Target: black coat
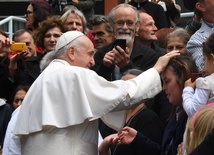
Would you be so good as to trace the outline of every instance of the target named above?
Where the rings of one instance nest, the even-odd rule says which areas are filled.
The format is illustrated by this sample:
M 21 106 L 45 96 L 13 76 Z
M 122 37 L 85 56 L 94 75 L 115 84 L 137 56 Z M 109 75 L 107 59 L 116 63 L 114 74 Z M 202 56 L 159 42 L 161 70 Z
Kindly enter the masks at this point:
M 159 29 L 166 27 L 169 27 L 169 23 L 168 22 L 167 17 L 162 7 L 162 6 L 159 5 L 148 1 L 147 0 L 143 2 L 136 2 L 132 1 L 127 4 L 129 4 L 139 9 L 140 7 L 144 7 L 142 8 L 151 16 L 152 16 L 155 22 L 156 27 Z
M 134 42 L 134 43 L 132 51 L 130 58 L 130 61 L 126 67 L 122 68 L 120 68 L 120 71 L 121 73 L 128 70 L 129 69 L 137 68 L 143 71 L 144 71 L 154 66 L 159 57 L 159 56 L 155 51 L 148 47 L 141 45 L 139 42 L 135 41 Z M 115 66 L 110 67 L 110 68 L 105 66 L 103 63 L 103 59 L 106 53 L 112 50 L 114 46 L 114 43 L 112 43 L 100 49 L 96 52 L 94 57 L 95 63 L 95 64 L 91 69 L 93 70 L 99 75 L 110 81 L 111 81 L 115 80 L 113 75 Z

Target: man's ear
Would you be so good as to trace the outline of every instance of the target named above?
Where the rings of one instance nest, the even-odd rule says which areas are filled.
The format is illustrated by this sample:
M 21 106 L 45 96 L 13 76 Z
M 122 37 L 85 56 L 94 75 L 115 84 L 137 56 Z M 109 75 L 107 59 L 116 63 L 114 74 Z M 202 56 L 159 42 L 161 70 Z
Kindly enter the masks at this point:
M 68 58 L 72 61 L 74 61 L 75 57 L 74 54 L 75 50 L 74 52 L 74 46 L 71 45 L 67 50 L 67 54 Z
M 211 56 L 213 61 L 213 65 L 214 63 L 214 54 L 212 52 Z
M 204 3 L 200 2 L 198 2 L 195 4 L 195 8 L 199 10 L 200 11 L 205 12 L 206 11 L 206 7 Z
M 140 21 L 137 21 L 136 25 L 136 29 L 135 36 L 138 36 L 138 34 L 140 26 Z

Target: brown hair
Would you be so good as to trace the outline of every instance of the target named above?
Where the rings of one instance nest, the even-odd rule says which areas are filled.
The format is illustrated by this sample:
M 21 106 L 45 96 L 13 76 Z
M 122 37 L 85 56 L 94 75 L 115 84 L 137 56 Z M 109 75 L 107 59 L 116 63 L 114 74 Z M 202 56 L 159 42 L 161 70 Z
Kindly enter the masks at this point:
M 211 58 L 211 54 L 214 54 L 214 34 L 213 32 L 203 44 L 203 55 L 207 57 L 208 59 Z
M 176 80 L 179 86 L 180 86 L 183 90 L 185 81 L 189 79 L 191 75 L 191 73 L 195 73 L 199 72 L 197 67 L 195 63 L 190 57 L 186 56 L 178 56 L 170 60 L 166 68 L 171 67 L 173 68 L 173 72 L 176 77 Z M 171 113 L 169 117 L 169 119 L 174 118 L 176 109 L 176 106 L 173 106 L 172 109 Z M 182 106 L 182 112 L 180 113 L 179 118 L 181 118 L 185 113 L 185 112 Z
M 158 40 L 156 42 L 158 46 L 165 49 L 166 47 L 166 36 L 170 33 L 174 31 L 174 29 L 172 28 L 162 28 L 160 29 L 155 33 Z
M 39 22 L 39 26 L 35 31 L 34 38 L 37 45 L 38 46 L 42 48 L 44 48 L 44 41 L 45 35 L 47 31 L 53 28 L 58 27 L 62 32 L 63 33 L 69 30 L 68 29 L 67 27 L 62 20 L 63 19 L 61 19 L 57 16 L 51 16 L 53 17 L 48 17 L 47 19 L 40 23 Z

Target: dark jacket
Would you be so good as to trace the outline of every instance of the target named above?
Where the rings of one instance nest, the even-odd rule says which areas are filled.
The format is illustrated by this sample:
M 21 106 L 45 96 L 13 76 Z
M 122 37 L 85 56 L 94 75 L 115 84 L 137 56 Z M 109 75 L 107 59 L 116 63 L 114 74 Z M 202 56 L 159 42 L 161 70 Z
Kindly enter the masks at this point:
M 176 118 L 171 119 L 167 125 L 165 129 L 165 130 L 162 143 L 161 155 L 176 155 L 177 153 L 177 149 L 178 145 L 182 143 L 183 141 L 183 136 L 185 129 L 188 116 L 185 113 L 182 117 L 177 120 L 176 119 Z
M 202 143 L 195 148 L 195 150 L 194 150 L 189 154 L 192 155 L 213 155 L 214 153 L 214 128 L 213 131 L 209 134 L 208 134 Z
M 136 2 L 132 1 L 127 4 L 129 4 L 139 9 L 140 7 L 144 7 L 142 8 L 151 16 L 152 16 L 155 22 L 156 27 L 159 29 L 166 27 L 169 27 L 169 23 L 168 23 L 166 15 L 162 7 L 162 6 L 159 5 L 148 1 L 149 0 L 147 0 L 143 2 Z
M 137 139 L 136 137 L 131 144 L 127 145 L 118 145 L 114 150 L 114 155 L 156 155 L 160 154 L 160 146 L 162 139 L 164 130 L 163 125 L 159 118 L 154 112 L 147 108 L 146 108 L 139 111 L 133 116 L 130 119 L 125 126 L 129 126 L 133 128 L 138 131 Z
M 3 143 L 7 127 L 7 126 L 9 122 L 13 111 L 12 106 L 6 103 L 3 103 L 1 98 L 0 105 L 0 145 L 2 149 L 3 147 Z
M 44 53 L 37 55 L 39 56 L 34 57 L 30 57 L 26 59 L 25 60 L 25 69 L 23 74 L 21 75 L 20 80 L 20 84 L 22 85 L 26 85 L 31 86 L 32 84 L 40 74 L 41 73 L 40 68 L 40 62 L 43 57 L 46 53 L 45 51 Z
M 144 71 L 154 66 L 159 57 L 157 53 L 150 48 L 142 45 L 139 42 L 135 41 L 134 42 L 134 43 L 132 51 L 130 58 L 130 61 L 126 67 L 122 68 L 120 68 L 120 71 L 121 73 L 128 70 L 129 69 L 136 68 L 140 69 Z M 99 75 L 110 81 L 111 81 L 115 80 L 113 75 L 115 66 L 109 67 L 111 68 L 106 67 L 103 63 L 103 59 L 106 53 L 112 50 L 114 46 L 114 43 L 112 43 L 98 50 L 95 54 L 94 58 L 95 62 L 95 67 L 94 65 L 91 69 L 95 71 Z

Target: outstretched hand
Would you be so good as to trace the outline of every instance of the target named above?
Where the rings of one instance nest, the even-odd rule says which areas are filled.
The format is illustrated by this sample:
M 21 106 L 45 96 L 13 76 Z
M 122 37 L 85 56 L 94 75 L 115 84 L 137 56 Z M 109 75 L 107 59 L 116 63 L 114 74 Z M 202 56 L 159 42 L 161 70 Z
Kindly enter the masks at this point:
M 137 131 L 134 129 L 130 127 L 125 127 L 121 130 L 123 131 L 118 132 L 118 136 L 120 140 L 120 143 L 123 144 L 129 144 L 133 141 L 137 134 Z
M 153 68 L 154 68 L 160 73 L 164 71 L 170 59 L 180 55 L 180 52 L 176 50 L 172 51 L 160 57 L 156 63 Z

